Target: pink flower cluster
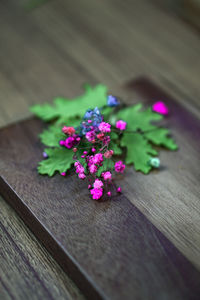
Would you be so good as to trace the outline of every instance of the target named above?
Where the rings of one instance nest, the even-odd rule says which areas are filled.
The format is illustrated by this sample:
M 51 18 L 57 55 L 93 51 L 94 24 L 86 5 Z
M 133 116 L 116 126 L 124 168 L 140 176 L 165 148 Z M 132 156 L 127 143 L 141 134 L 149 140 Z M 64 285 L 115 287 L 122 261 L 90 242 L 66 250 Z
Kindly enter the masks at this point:
M 111 131 L 111 126 L 110 124 L 105 122 L 101 122 L 98 127 L 99 132 L 92 126 L 91 125 L 91 130 L 87 132 L 85 136 L 88 141 L 92 143 L 94 143 L 98 140 L 102 141 L 104 145 L 108 145 L 110 142 L 110 136 L 106 136 L 106 132 L 107 133 Z
M 125 163 L 124 165 L 122 161 L 119 161 L 115 163 L 115 171 L 119 173 L 123 173 L 125 168 Z
M 99 126 L 100 127 L 98 127 L 101 132 L 106 133 L 111 131 L 111 125 L 110 124 L 105 122 L 101 122 Z
M 78 173 L 78 177 L 81 179 L 85 179 L 86 177 L 85 172 L 84 174 L 85 169 L 84 168 L 78 160 L 74 165 L 76 169 L 76 173 Z
M 88 179 L 88 188 L 90 192 L 93 199 L 98 200 L 106 193 L 109 198 L 112 194 L 111 189 L 113 177 L 112 171 L 115 171 L 117 173 L 123 173 L 125 166 L 122 161 L 117 161 L 114 165 L 113 169 L 104 167 L 109 164 L 114 154 L 114 150 L 109 149 L 110 139 L 111 124 L 103 121 L 97 126 L 87 126 L 89 127 L 82 126 L 82 131 L 85 130 L 85 132 L 80 135 L 76 134 L 76 130 L 72 127 L 63 126 L 62 130 L 68 137 L 64 140 L 60 140 L 60 145 L 64 146 L 69 149 L 72 149 L 74 154 L 73 155 L 75 162 L 74 164 L 76 172 L 79 178 L 83 180 Z M 126 122 L 119 120 L 116 124 L 116 128 L 122 131 L 126 129 Z M 121 193 L 121 187 L 117 187 L 116 190 L 117 193 Z M 89 143 L 90 146 L 85 151 L 84 145 Z M 90 118 L 88 122 L 90 125 Z M 88 114 L 91 112 L 89 110 Z M 64 176 L 64 173 L 61 174 Z
M 76 134 L 75 133 L 75 129 L 73 127 L 69 127 L 65 126 L 62 129 L 63 133 L 65 133 L 65 134 L 70 136 L 65 140 L 61 140 L 60 143 L 61 146 L 65 146 L 66 148 L 70 149 L 72 148 L 80 142 L 81 138 Z

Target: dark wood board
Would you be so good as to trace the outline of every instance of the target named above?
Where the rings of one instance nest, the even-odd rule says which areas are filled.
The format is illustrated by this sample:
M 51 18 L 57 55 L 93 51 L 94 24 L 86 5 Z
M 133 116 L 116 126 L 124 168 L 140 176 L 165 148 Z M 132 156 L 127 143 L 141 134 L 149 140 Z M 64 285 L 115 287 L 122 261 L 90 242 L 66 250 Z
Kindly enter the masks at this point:
M 44 126 L 39 120 L 31 119 L 5 128 L 0 131 L 0 189 L 1 193 L 17 211 L 25 222 L 63 268 L 73 279 L 88 298 L 93 299 L 185 299 L 198 299 L 200 294 L 200 273 L 150 221 L 123 195 L 105 202 L 97 202 L 90 199 L 84 182 L 80 182 L 74 174 L 64 178 L 58 175 L 51 178 L 38 175 L 36 169 L 37 162 L 42 158 L 41 154 L 43 148 L 38 139 L 38 135 Z M 151 90 L 143 80 L 133 86 L 143 91 L 148 89 L 148 96 L 151 100 Z M 182 120 L 183 129 L 188 127 Z M 199 122 L 192 125 L 198 129 Z

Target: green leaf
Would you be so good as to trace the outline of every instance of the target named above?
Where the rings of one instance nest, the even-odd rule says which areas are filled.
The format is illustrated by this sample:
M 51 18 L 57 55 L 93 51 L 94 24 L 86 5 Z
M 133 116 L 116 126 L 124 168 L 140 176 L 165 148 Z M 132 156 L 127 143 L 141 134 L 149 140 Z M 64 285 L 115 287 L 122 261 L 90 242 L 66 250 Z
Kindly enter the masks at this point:
M 151 144 L 149 142 L 156 145 L 164 146 L 169 149 L 173 150 L 177 149 L 177 145 L 175 143 L 172 138 L 169 137 L 169 130 L 164 128 L 157 127 L 153 122 L 162 120 L 163 116 L 153 112 L 151 108 L 143 109 L 143 105 L 140 103 L 135 105 L 121 110 L 117 115 L 118 119 L 121 119 L 127 122 L 127 131 L 125 131 L 121 140 L 120 143 L 121 146 L 127 147 L 126 163 L 129 164 L 133 163 L 136 170 L 139 170 L 146 174 L 150 171 L 152 167 L 150 166 L 149 162 L 152 156 L 153 155 L 157 155 L 157 151 L 153 149 Z M 134 132 L 127 132 L 132 131 Z
M 54 124 L 56 125 L 51 125 L 46 129 L 39 135 L 41 142 L 45 145 L 51 147 L 55 147 L 59 146 L 59 141 L 63 139 L 66 139 L 66 135 L 62 132 L 62 127 L 63 125 L 76 127 L 80 125 L 80 119 L 72 118 L 67 122 L 66 119 L 63 118 L 62 125 L 58 123 Z
M 127 147 L 127 153 L 125 161 L 128 165 L 129 164 L 133 163 L 136 171 L 140 170 L 141 171 L 146 174 L 150 171 L 152 167 L 149 164 L 149 160 L 151 159 L 152 155 L 157 155 L 157 151 L 156 150 L 152 148 L 151 144 L 146 140 L 144 136 L 139 133 L 133 133 L 129 134 L 129 133 L 125 134 L 125 132 L 121 140 L 121 146 Z
M 119 137 L 119 133 L 117 134 L 118 133 L 112 130 L 111 131 L 110 136 L 111 140 L 117 140 Z
M 65 172 L 70 168 L 73 162 L 73 153 L 72 151 L 65 148 L 59 147 L 61 148 L 53 148 L 55 149 L 50 148 L 43 150 L 47 153 L 48 157 L 48 158 L 40 162 L 38 168 L 38 172 L 41 174 L 46 174 L 50 176 L 53 176 L 56 171 L 61 172 L 59 173 Z
M 145 131 L 153 129 L 157 127 L 150 122 L 154 121 L 158 121 L 163 119 L 163 116 L 158 114 L 158 113 L 153 112 L 151 108 L 150 107 L 144 110 L 141 110 L 143 106 L 141 103 L 140 103 L 133 106 L 120 110 L 118 114 L 117 115 L 118 120 L 121 119 L 127 122 L 127 130 L 134 130 L 132 131 L 140 130 Z
M 62 132 L 62 128 L 63 127 L 59 126 L 52 125 L 47 128 L 49 129 L 45 129 L 39 136 L 41 140 L 42 143 L 47 146 L 52 147 L 58 147 L 59 145 L 59 141 L 63 139 L 66 139 L 66 135 Z
M 171 150 L 176 150 L 178 147 L 176 143 L 175 143 L 173 139 L 168 136 L 169 134 L 169 130 L 165 128 L 157 128 L 159 129 L 150 132 L 144 133 L 144 135 L 146 138 L 147 139 L 156 145 L 163 146 Z
M 86 110 L 104 106 L 106 104 L 107 94 L 107 90 L 106 86 L 99 84 L 93 88 L 87 84 L 85 87 L 85 93 L 82 95 L 72 100 L 67 99 L 63 98 L 56 98 L 54 101 L 54 105 L 47 104 L 41 105 L 35 105 L 31 107 L 31 111 L 38 117 L 45 121 L 49 121 L 54 119 L 63 120 L 64 117 L 66 119 L 78 116 L 82 117 Z
M 66 118 L 66 116 L 63 116 L 58 119 L 57 120 L 55 123 L 55 125 L 66 126 L 71 126 L 75 128 L 79 126 L 81 122 L 81 118 L 79 117 Z

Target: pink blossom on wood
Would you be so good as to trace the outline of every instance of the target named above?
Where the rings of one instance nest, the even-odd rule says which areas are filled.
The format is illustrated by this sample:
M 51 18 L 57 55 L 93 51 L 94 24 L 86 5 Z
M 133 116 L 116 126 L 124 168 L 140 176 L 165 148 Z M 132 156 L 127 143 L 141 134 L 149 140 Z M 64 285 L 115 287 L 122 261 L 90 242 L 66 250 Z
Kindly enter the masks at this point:
M 106 180 L 110 180 L 112 177 L 112 175 L 110 171 L 105 171 L 107 172 L 104 172 L 101 174 L 105 181 Z
M 90 191 L 93 199 L 97 200 L 101 198 L 103 193 L 103 189 L 99 189 L 93 188 L 95 189 L 91 189 Z
M 169 112 L 169 110 L 165 103 L 161 101 L 159 101 L 155 103 L 152 105 L 152 110 L 158 113 L 163 115 L 167 115 Z
M 100 189 L 103 187 L 103 182 L 101 180 L 97 179 L 96 179 L 93 185 L 95 187 L 93 188 Z

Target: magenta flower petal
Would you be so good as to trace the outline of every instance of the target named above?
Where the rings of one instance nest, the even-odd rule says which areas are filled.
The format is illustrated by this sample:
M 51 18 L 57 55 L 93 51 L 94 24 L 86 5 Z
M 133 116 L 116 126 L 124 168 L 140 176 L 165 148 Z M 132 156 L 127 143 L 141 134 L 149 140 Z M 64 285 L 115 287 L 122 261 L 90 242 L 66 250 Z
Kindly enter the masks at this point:
M 152 105 L 152 110 L 158 113 L 163 115 L 167 115 L 169 112 L 169 110 L 165 103 L 161 101 L 159 101 L 155 103 Z

